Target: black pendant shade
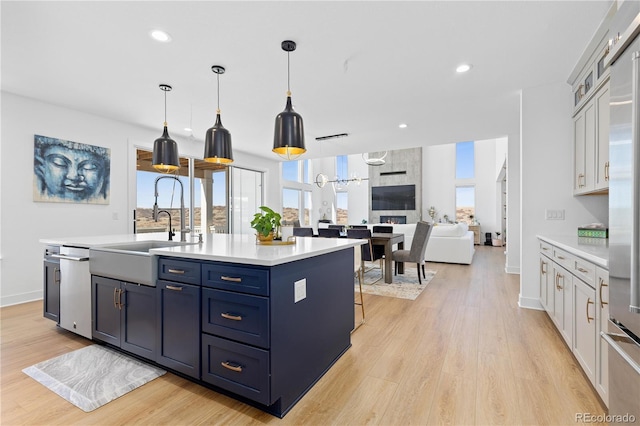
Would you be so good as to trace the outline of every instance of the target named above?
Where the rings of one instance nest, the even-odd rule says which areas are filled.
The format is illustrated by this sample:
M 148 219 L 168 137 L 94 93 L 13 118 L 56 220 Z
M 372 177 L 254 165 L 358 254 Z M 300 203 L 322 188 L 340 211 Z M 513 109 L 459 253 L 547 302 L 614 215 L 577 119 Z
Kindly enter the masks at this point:
M 180 167 L 178 149 L 176 141 L 170 138 L 166 123 L 165 124 L 162 136 L 154 141 L 154 145 L 152 159 L 152 166 L 158 171 L 164 173 L 169 173 L 175 171 Z
M 304 137 L 304 129 L 302 117 L 292 109 L 291 96 L 287 96 L 287 101 L 284 111 L 278 114 L 275 121 L 274 142 L 272 151 L 288 159 L 292 159 L 301 155 L 306 151 Z
M 286 40 L 281 43 L 281 47 L 287 54 L 287 99 L 284 111 L 278 114 L 275 121 L 274 135 L 273 152 L 288 160 L 294 159 L 306 152 L 304 137 L 304 130 L 302 117 L 294 111 L 292 106 L 290 86 L 289 54 L 296 49 L 296 43 L 290 40 Z
M 164 173 L 170 173 L 180 168 L 178 148 L 176 142 L 169 137 L 166 118 L 166 93 L 172 90 L 171 86 L 162 83 L 159 87 L 164 92 L 165 104 L 165 115 L 164 128 L 162 136 L 154 141 L 154 145 L 152 157 L 152 166 L 158 171 Z
M 233 162 L 232 144 L 230 132 L 222 125 L 221 121 L 219 96 L 220 88 L 219 80 L 221 74 L 225 73 L 225 68 L 219 65 L 213 65 L 211 69 L 217 76 L 217 83 L 218 87 L 217 91 L 218 101 L 218 105 L 215 125 L 207 130 L 205 139 L 204 160 L 212 163 L 229 164 Z
M 216 117 L 216 121 L 213 127 L 209 128 L 206 133 L 204 156 L 204 160 L 208 162 L 217 163 L 228 164 L 233 162 L 233 158 L 231 138 L 230 132 L 222 126 L 220 113 L 218 112 Z

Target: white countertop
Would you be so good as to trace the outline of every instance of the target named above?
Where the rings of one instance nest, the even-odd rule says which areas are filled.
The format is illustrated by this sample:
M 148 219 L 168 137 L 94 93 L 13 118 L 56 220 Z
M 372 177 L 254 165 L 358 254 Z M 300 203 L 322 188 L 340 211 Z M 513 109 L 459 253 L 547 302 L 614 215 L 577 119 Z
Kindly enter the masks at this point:
M 609 240 L 604 238 L 593 238 L 573 236 L 553 236 L 537 235 L 537 238 L 584 259 L 606 269 L 609 269 L 609 248 L 608 246 Z
M 364 240 L 341 238 L 326 238 L 298 237 L 294 245 L 257 245 L 254 235 L 212 234 L 203 234 L 203 244 L 198 243 L 174 247 L 150 249 L 149 254 L 195 259 L 218 261 L 265 266 L 273 266 L 337 251 L 364 244 Z M 89 248 L 102 247 L 107 247 L 111 244 L 142 241 L 167 241 L 167 233 L 150 233 L 148 234 L 130 234 L 99 236 L 53 238 L 41 239 L 41 243 Z M 191 237 L 190 242 L 198 239 Z M 178 236 L 174 241 L 180 241 Z

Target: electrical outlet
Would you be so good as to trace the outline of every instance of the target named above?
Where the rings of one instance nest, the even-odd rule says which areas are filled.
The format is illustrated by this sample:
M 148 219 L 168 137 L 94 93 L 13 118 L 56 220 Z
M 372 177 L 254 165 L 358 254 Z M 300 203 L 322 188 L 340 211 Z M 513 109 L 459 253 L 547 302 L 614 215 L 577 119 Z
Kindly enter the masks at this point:
M 294 284 L 294 303 L 296 303 L 306 298 L 306 279 L 301 279 L 303 280 L 296 281 Z
M 545 219 L 548 220 L 564 220 L 565 218 L 565 213 L 564 209 L 546 209 L 545 212 Z

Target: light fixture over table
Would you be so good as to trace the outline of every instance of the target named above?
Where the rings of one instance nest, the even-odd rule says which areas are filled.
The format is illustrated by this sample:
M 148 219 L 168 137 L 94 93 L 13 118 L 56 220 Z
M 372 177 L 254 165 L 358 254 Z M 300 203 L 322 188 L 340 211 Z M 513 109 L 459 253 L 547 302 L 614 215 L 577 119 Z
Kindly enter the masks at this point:
M 282 49 L 287 52 L 287 100 L 285 110 L 277 115 L 275 122 L 273 152 L 288 160 L 293 160 L 306 152 L 304 137 L 303 121 L 301 116 L 293 110 L 291 99 L 290 82 L 290 69 L 289 54 L 296 49 L 296 43 L 290 40 L 286 40 L 281 43 Z
M 346 179 L 341 179 L 337 177 L 331 181 L 328 176 L 322 173 L 320 173 L 316 176 L 315 183 L 319 188 L 323 188 L 327 183 L 332 183 L 338 186 L 343 186 L 341 187 L 348 186 L 353 181 L 358 187 L 363 180 L 368 180 L 368 178 L 361 178 L 356 175 L 358 174 L 353 174 L 351 178 Z
M 162 136 L 154 141 L 154 144 L 152 158 L 152 166 L 158 171 L 164 173 L 170 173 L 180 168 L 179 157 L 177 143 L 172 139 L 170 137 L 168 133 L 166 113 L 166 93 L 172 90 L 172 86 L 165 84 L 160 84 L 159 87 L 164 93 L 164 128 Z
M 221 120 L 219 102 L 219 76 L 225 72 L 225 68 L 218 65 L 214 65 L 210 68 L 217 76 L 218 87 L 217 96 L 217 110 L 216 121 L 213 127 L 208 129 L 206 133 L 204 153 L 204 160 L 208 162 L 215 163 L 228 164 L 233 162 L 233 158 L 231 138 L 230 132 L 222 125 Z

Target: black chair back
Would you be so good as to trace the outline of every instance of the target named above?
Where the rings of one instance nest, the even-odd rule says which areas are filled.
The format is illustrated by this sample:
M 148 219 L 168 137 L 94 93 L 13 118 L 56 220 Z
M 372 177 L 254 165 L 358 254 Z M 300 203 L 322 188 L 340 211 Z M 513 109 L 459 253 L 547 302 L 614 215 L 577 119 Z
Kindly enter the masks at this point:
M 376 257 L 374 252 L 373 247 L 371 240 L 371 231 L 368 229 L 347 229 L 347 237 L 355 239 L 364 239 L 369 240 L 367 244 L 361 246 L 362 260 L 365 261 L 371 261 L 376 260 L 382 257 Z
M 351 225 L 350 228 L 353 229 L 368 229 L 367 225 Z
M 340 233 L 341 232 L 344 232 L 344 225 L 337 225 L 331 224 L 327 226 L 329 227 L 327 228 L 332 229 L 338 229 Z
M 379 225 L 374 225 L 373 228 L 372 232 L 375 233 L 393 233 L 393 226 Z
M 319 228 L 318 231 L 318 235 L 319 237 L 328 238 L 339 238 L 340 236 L 340 230 L 335 228 Z
M 293 230 L 293 234 L 294 236 L 305 237 L 313 237 L 313 228 L 309 227 L 294 227 Z

